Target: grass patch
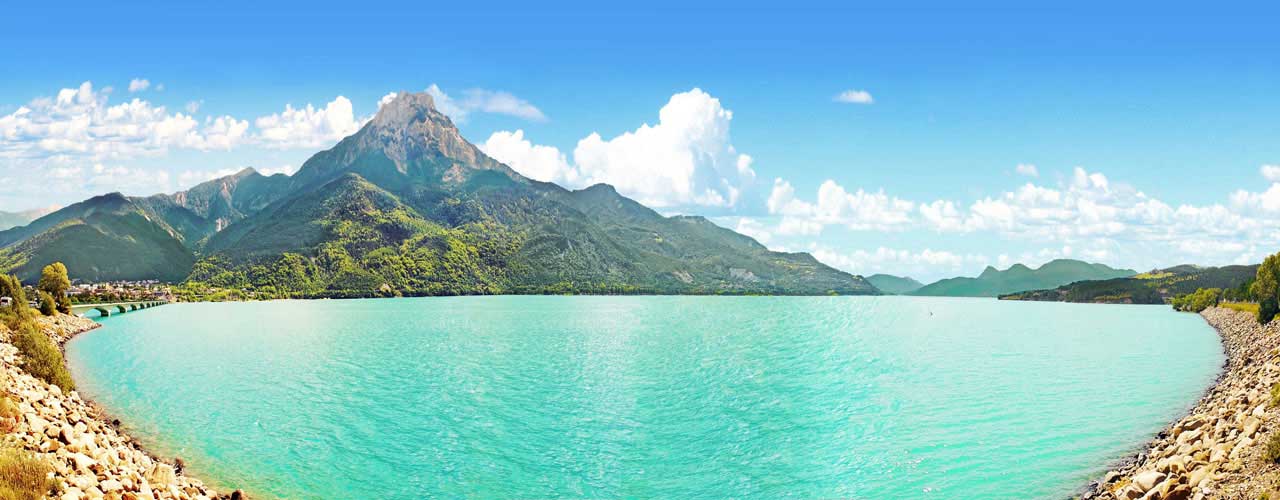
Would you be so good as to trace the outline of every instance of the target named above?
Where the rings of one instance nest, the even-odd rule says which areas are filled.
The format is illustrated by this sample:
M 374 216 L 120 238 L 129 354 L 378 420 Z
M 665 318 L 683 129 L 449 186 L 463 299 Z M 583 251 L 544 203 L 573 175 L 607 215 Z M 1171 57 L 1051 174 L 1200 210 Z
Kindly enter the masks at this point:
M 1270 401 L 1270 406 L 1273 407 L 1280 406 L 1280 383 L 1274 384 L 1273 385 L 1270 391 L 1271 400 Z
M 41 332 L 33 321 L 23 321 L 12 334 L 12 342 L 19 350 L 23 357 L 21 364 L 22 368 L 32 375 L 47 382 L 58 386 L 65 391 L 74 390 L 75 386 L 61 353 L 48 336 Z
M 1259 310 L 1259 304 L 1246 302 L 1224 302 L 1219 303 L 1219 306 L 1231 309 L 1238 311 L 1251 313 L 1256 315 Z
M 24 451 L 12 449 L 0 450 L 0 500 L 35 500 L 44 498 L 56 487 L 56 482 L 49 474 L 54 470 L 49 464 Z

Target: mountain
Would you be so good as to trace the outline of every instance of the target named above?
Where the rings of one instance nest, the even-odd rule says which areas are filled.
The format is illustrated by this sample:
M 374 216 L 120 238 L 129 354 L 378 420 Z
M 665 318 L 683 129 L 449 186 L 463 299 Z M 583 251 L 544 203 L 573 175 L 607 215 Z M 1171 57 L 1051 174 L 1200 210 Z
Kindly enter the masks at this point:
M 141 214 L 136 237 L 184 251 L 189 260 L 175 259 L 163 274 L 186 280 L 193 289 L 205 287 L 242 288 L 264 296 L 314 297 L 516 293 L 860 294 L 879 293 L 868 281 L 822 264 L 808 254 L 773 252 L 752 239 L 695 216 L 665 217 L 601 184 L 574 191 L 526 178 L 468 143 L 427 94 L 399 94 L 357 132 L 307 160 L 293 176 L 263 176 L 250 169 L 173 194 L 138 198 L 117 197 L 121 212 Z M 45 242 L 42 235 L 77 214 L 51 214 L 22 229 L 0 232 L 0 256 L 26 255 L 21 271 L 42 263 L 62 242 Z M 81 266 L 103 269 L 101 262 L 80 261 Z M 79 267 L 67 262 L 75 278 Z
M 1001 271 L 989 266 L 976 278 L 963 277 L 944 279 L 923 287 L 911 293 L 912 295 L 933 296 L 951 296 L 994 297 L 1021 291 L 1051 288 L 1079 281 L 1107 279 L 1136 275 L 1136 271 L 1125 269 L 1114 269 L 1102 264 L 1092 264 L 1072 259 L 1059 259 L 1048 262 L 1035 270 L 1021 264 L 1015 264 L 1006 270 Z
M 866 277 L 866 280 L 882 292 L 899 295 L 908 294 L 921 288 L 925 285 L 910 277 L 901 277 L 885 274 L 876 274 Z
M 40 218 L 28 225 L 0 232 L 0 266 L 28 282 L 36 281 L 43 266 L 58 260 L 77 272 L 74 277 L 89 280 L 128 279 L 181 280 L 195 260 L 194 256 L 164 224 L 160 223 L 132 200 L 118 193 L 112 193 L 77 203 Z
M 26 225 L 32 221 L 53 211 L 54 209 L 48 208 L 43 209 L 36 209 L 17 212 L 10 212 L 0 211 L 0 231 L 14 227 Z
M 1195 292 L 1199 288 L 1238 288 L 1248 283 L 1256 276 L 1258 265 L 1240 265 L 1217 267 L 1203 267 L 1191 265 L 1182 265 L 1165 269 L 1155 270 L 1129 277 L 1077 282 L 1055 288 L 1035 290 L 999 296 L 1003 300 L 1021 300 L 1114 303 L 1161 304 L 1178 295 Z
M 188 190 L 169 195 L 161 194 L 134 200 L 164 221 L 177 232 L 180 239 L 194 247 L 203 239 L 260 210 L 284 194 L 289 184 L 288 175 L 278 174 L 268 177 L 260 174 L 252 168 L 246 168 L 237 173 L 202 183 Z

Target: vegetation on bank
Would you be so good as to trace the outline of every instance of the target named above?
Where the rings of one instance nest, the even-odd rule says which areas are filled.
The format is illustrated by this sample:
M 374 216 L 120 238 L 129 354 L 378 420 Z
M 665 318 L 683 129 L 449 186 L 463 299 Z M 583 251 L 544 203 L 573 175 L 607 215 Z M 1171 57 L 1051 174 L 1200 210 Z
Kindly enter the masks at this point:
M 1218 306 L 1227 308 L 1256 315 L 1260 309 L 1257 303 L 1244 302 L 1224 301 L 1218 304 Z
M 21 367 L 32 375 L 48 383 L 56 385 L 65 390 L 74 390 L 74 383 L 59 349 L 47 335 L 43 333 L 35 318 L 36 312 L 29 307 L 26 294 L 20 280 L 15 276 L 0 275 L 0 296 L 12 297 L 12 302 L 8 307 L 0 307 L 0 321 L 10 330 L 11 342 L 18 349 L 21 356 Z M 61 271 L 65 276 L 65 266 Z
M 1071 283 L 1054 289 L 1025 291 L 1001 296 L 1004 300 L 1060 301 L 1071 302 L 1145 304 L 1159 304 L 1168 303 L 1178 296 L 1193 293 L 1203 288 L 1214 288 L 1223 289 L 1223 299 L 1237 301 L 1246 300 L 1248 285 L 1254 278 L 1259 266 L 1242 266 L 1204 267 L 1183 265 L 1141 274 L 1132 277 Z
M 1199 312 L 1211 306 L 1221 306 L 1244 312 L 1254 313 L 1260 324 L 1269 323 L 1277 314 L 1280 304 L 1280 253 L 1266 257 L 1263 263 L 1257 266 L 1254 275 L 1229 288 L 1199 288 L 1195 292 L 1178 295 L 1169 301 L 1175 310 L 1193 312 Z
M 8 447 L 0 447 L 0 500 L 33 500 L 43 498 L 56 488 L 56 482 L 49 474 L 54 470 L 50 464 L 25 451 Z M 16 404 L 8 396 L 8 380 L 0 380 L 0 434 L 8 434 L 14 431 L 21 416 Z
M 29 452 L 11 448 L 0 449 L 0 500 L 36 500 L 44 498 L 56 487 L 56 481 L 50 475 L 53 471 L 53 467 L 47 462 L 37 458 Z
M 1174 310 L 1198 313 L 1209 307 L 1218 305 L 1222 297 L 1222 290 L 1218 288 L 1201 288 L 1195 292 L 1179 296 L 1172 299 L 1171 304 Z

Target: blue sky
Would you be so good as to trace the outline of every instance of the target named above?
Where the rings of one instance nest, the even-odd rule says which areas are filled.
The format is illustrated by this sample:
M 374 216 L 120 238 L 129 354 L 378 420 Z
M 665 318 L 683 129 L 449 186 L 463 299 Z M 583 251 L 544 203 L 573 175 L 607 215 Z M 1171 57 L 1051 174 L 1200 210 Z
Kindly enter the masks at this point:
M 1280 170 L 1279 116 L 1280 60 L 1270 7 L 1240 7 L 1230 12 L 1143 5 L 1074 4 L 1068 9 L 991 4 L 965 9 L 932 4 L 832 6 L 794 2 L 784 6 L 653 4 L 626 7 L 486 3 L 481 7 L 378 3 L 231 3 L 209 6 L 64 4 L 57 10 L 8 6 L 0 44 L 0 195 L 0 211 L 63 205 L 109 190 L 141 195 L 172 191 L 244 166 L 287 172 L 367 119 L 389 92 L 434 90 L 467 137 L 519 170 L 575 187 L 602 180 L 666 213 L 698 213 L 756 236 L 774 249 L 812 251 L 826 262 L 857 273 L 892 272 L 926 280 L 1066 256 L 1142 269 L 1188 262 L 1218 264 L 1255 261 L 1276 250 Z M 109 110 L 138 100 L 124 119 Z

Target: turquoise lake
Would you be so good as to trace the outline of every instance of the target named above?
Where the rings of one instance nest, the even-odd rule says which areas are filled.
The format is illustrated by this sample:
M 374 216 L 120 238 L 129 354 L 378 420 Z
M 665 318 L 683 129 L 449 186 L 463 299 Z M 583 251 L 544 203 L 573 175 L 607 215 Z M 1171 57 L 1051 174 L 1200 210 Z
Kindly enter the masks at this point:
M 191 304 L 174 304 L 103 319 L 104 327 L 74 339 L 66 349 L 81 392 L 119 417 L 131 433 L 165 456 L 181 456 L 198 478 L 269 497 L 300 498 L 546 497 L 763 498 L 1064 498 L 1129 454 L 1193 405 L 1214 380 L 1224 358 L 1216 333 L 1197 315 L 1172 312 L 1168 307 L 1005 302 L 987 299 L 879 297 L 523 297 L 507 296 Z

